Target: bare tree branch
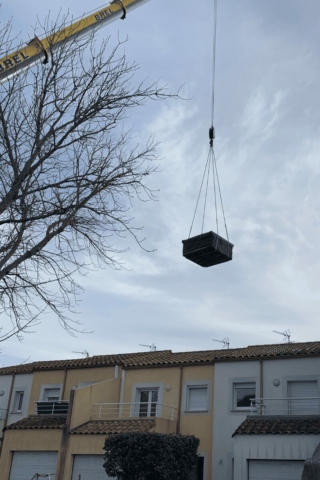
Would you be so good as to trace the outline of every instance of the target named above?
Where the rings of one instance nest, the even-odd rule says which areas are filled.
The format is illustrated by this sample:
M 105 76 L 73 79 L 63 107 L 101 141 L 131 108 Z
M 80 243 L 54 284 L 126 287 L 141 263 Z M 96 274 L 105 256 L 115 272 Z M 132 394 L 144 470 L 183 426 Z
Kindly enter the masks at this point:
M 40 321 L 40 317 L 47 311 L 53 312 L 67 331 L 73 335 L 80 329 L 79 325 L 68 317 L 67 312 L 73 312 L 81 287 L 75 280 L 75 273 L 85 274 L 87 270 L 105 265 L 114 268 L 122 268 L 116 256 L 120 252 L 111 240 L 129 233 L 140 245 L 139 228 L 133 227 L 130 215 L 131 203 L 133 197 L 143 201 L 154 199 L 154 192 L 149 189 L 146 183 L 148 176 L 157 170 L 154 140 L 150 139 L 145 146 L 134 145 L 129 133 L 124 130 L 128 110 L 144 105 L 147 100 L 160 100 L 177 97 L 156 83 L 134 83 L 134 76 L 138 68 L 135 63 L 129 63 L 122 51 L 121 41 L 113 48 L 107 38 L 98 49 L 93 36 L 77 39 L 51 52 L 50 62 L 23 73 L 0 85 L 0 312 L 11 319 L 12 327 L 0 337 L 0 342 L 27 331 Z M 8 41 L 10 28 L 7 24 L 0 33 L 0 44 Z

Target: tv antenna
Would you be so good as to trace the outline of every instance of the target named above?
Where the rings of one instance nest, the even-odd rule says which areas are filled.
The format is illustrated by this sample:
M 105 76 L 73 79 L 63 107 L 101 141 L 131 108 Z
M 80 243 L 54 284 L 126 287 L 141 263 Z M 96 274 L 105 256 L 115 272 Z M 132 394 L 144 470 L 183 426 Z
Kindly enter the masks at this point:
M 291 333 L 289 329 L 288 329 L 281 332 L 273 330 L 273 333 L 276 333 L 284 336 L 283 341 L 287 341 L 287 343 L 293 343 L 290 341 Z
M 81 354 L 87 358 L 89 358 L 89 353 L 85 350 L 81 352 L 79 351 L 72 351 L 72 353 L 77 353 Z
M 151 345 L 140 344 L 138 345 L 150 348 L 150 351 L 155 352 L 156 350 L 156 345 L 154 343 Z
M 230 338 L 226 337 L 222 340 L 212 339 L 212 341 L 219 342 L 219 343 L 223 343 L 223 347 L 221 348 L 223 348 L 227 347 L 225 348 L 229 349 L 229 343 L 230 345 L 229 339 Z

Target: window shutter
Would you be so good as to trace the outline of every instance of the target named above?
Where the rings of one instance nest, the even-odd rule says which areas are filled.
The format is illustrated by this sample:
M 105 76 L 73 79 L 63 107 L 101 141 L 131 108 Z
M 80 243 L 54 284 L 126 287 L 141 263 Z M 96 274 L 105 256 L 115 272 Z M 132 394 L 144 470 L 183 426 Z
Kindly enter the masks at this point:
M 202 411 L 207 410 L 208 406 L 207 403 L 207 387 L 201 387 L 197 388 L 189 387 L 189 395 L 188 410 L 191 411 Z
M 310 400 L 300 397 L 318 397 L 318 388 L 317 381 L 295 381 L 293 382 L 288 382 L 288 397 L 293 399 L 289 401 L 289 414 L 293 415 L 306 414 L 319 414 L 319 400 L 316 398 L 311 398 Z M 301 398 L 301 400 L 297 399 Z

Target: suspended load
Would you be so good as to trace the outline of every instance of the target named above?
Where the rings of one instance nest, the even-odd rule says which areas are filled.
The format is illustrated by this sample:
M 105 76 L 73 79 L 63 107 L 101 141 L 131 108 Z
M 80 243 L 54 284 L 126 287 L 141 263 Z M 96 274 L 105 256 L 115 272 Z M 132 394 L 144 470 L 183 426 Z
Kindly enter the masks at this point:
M 213 145 L 215 135 L 215 131 L 213 126 L 214 112 L 214 92 L 215 70 L 216 31 L 217 9 L 217 0 L 214 0 L 214 28 L 213 51 L 212 93 L 211 116 L 211 126 L 209 130 L 209 134 L 210 146 L 201 185 L 188 239 L 182 240 L 183 246 L 183 256 L 189 260 L 203 267 L 209 267 L 232 260 L 233 248 L 233 244 L 229 242 L 228 232 L 226 224 L 219 179 Z M 207 203 L 208 189 L 211 173 L 212 171 L 212 179 L 214 195 L 214 199 L 216 223 L 216 232 L 210 231 L 203 233 Z M 192 229 L 204 184 L 206 185 L 205 189 L 204 206 L 201 234 L 191 237 Z M 218 206 L 220 198 L 221 209 L 226 235 L 226 239 L 219 235 L 219 221 Z
M 210 230 L 209 232 L 198 235 L 182 241 L 183 245 L 183 256 L 189 260 L 203 267 L 209 267 L 232 260 L 232 251 L 234 245 L 217 234 Z

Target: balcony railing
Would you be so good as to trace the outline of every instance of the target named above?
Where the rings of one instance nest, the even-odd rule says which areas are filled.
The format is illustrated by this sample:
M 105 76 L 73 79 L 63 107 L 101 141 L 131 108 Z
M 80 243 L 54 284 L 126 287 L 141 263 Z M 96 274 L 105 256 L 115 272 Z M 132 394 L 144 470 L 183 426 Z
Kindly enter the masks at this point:
M 60 401 L 41 401 L 35 402 L 36 406 L 36 414 L 41 415 L 66 415 L 68 412 L 69 401 L 62 400 Z
M 165 404 L 144 402 L 133 402 L 129 403 L 95 403 L 92 408 L 91 417 L 93 420 L 104 419 L 115 419 L 122 418 L 120 419 L 145 418 L 159 418 L 173 420 L 177 420 L 177 408 Z
M 251 415 L 268 415 L 272 416 L 285 415 L 320 415 L 320 397 L 290 397 L 286 398 L 260 398 L 250 399 L 251 403 Z

